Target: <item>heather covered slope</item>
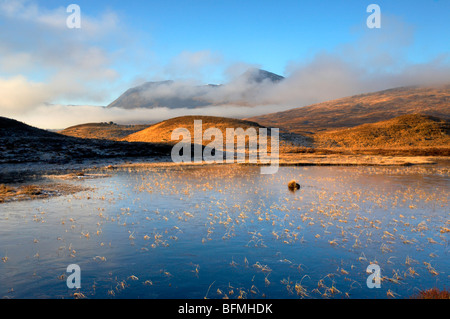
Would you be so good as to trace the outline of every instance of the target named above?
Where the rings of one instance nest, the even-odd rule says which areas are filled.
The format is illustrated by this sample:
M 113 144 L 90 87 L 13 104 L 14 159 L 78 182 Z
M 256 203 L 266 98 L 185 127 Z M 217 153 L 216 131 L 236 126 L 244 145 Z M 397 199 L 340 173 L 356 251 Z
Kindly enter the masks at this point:
M 420 114 L 438 117 L 450 121 L 450 85 L 435 87 L 404 87 L 347 97 L 303 107 L 295 108 L 287 111 L 252 117 L 247 119 L 268 127 L 279 127 L 295 133 L 312 133 L 329 130 L 352 127 L 368 123 L 373 123 L 390 119 L 401 115 L 412 114 Z
M 314 134 L 315 146 L 321 148 L 348 148 L 352 149 L 375 148 L 384 149 L 407 148 L 450 148 L 450 121 L 441 119 L 435 117 L 416 114 L 409 115 L 403 115 L 389 120 L 368 124 L 364 124 L 351 128 L 325 132 Z

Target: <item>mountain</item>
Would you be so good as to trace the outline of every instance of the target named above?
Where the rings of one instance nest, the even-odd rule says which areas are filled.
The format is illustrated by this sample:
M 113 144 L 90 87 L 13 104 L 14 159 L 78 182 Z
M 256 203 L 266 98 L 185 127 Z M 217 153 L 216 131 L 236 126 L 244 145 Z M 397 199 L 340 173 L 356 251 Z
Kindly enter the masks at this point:
M 160 156 L 165 156 L 170 155 L 171 146 L 160 143 L 133 143 L 94 139 L 83 139 L 64 135 L 36 128 L 15 120 L 3 117 L 0 117 L 0 163 L 16 163 L 35 162 L 54 163 L 58 164 L 81 161 L 85 159 L 119 158 L 122 159 L 135 157 Z
M 155 108 L 159 107 L 176 108 L 194 108 L 212 105 L 222 105 L 233 102 L 238 104 L 242 102 L 238 99 L 235 101 L 229 99 L 227 91 L 229 87 L 241 87 L 245 85 L 249 86 L 248 90 L 257 92 L 258 87 L 267 82 L 272 83 L 277 83 L 285 78 L 267 71 L 259 69 L 250 69 L 230 83 L 221 85 L 207 84 L 209 85 L 192 85 L 188 83 L 175 82 L 170 80 L 157 82 L 147 82 L 139 86 L 128 89 L 114 101 L 107 106 L 109 108 L 116 107 L 128 109 L 139 108 Z M 248 94 L 252 92 L 244 92 Z
M 204 97 L 210 90 L 214 90 L 216 87 L 215 85 L 195 86 L 187 86 L 179 84 L 173 81 L 161 81 L 159 82 L 147 82 L 139 86 L 129 89 L 107 106 L 108 108 L 117 107 L 126 109 L 166 107 L 171 108 L 195 108 L 209 105 L 212 103 L 207 101 Z M 172 94 L 172 92 L 177 92 L 177 94 Z
M 121 125 L 111 122 L 108 123 L 104 122 L 102 123 L 89 123 L 72 126 L 57 132 L 59 133 L 68 136 L 83 138 L 96 139 L 100 139 L 119 140 L 124 137 L 136 132 L 140 131 L 150 126 L 149 124 L 143 125 Z
M 328 131 L 315 134 L 314 139 L 317 148 L 348 148 L 353 149 L 376 148 L 382 149 L 417 148 L 450 148 L 450 121 L 441 119 L 435 117 L 416 114 L 408 114 L 384 121 L 368 124 L 364 124 L 351 128 L 332 131 Z
M 437 87 L 402 87 L 371 93 L 357 95 L 297 108 L 281 112 L 273 113 L 252 117 L 247 119 L 268 127 L 279 127 L 295 133 L 311 133 L 342 128 L 348 128 L 367 123 L 373 123 L 407 114 L 419 114 L 435 116 L 446 120 L 450 120 L 450 84 Z
M 258 83 L 262 83 L 265 81 L 276 83 L 281 81 L 285 78 L 284 77 L 265 70 L 254 68 L 247 70 L 245 73 L 241 75 L 241 78 L 245 78 L 248 82 Z

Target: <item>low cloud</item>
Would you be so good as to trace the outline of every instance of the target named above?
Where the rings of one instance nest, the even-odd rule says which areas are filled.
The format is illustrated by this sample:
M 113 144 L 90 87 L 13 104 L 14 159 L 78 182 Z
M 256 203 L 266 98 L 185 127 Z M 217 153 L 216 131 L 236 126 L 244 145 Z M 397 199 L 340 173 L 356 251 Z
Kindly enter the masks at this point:
M 234 105 L 213 106 L 209 106 L 197 109 L 190 109 L 186 108 L 172 109 L 161 107 L 150 109 L 135 109 L 127 110 L 119 108 L 113 108 L 109 109 L 100 106 L 80 105 L 75 106 L 61 105 L 51 105 L 47 104 L 34 107 L 33 109 L 26 113 L 21 113 L 12 117 L 15 119 L 36 127 L 48 129 L 63 129 L 67 127 L 83 123 L 102 122 L 107 122 L 112 121 L 119 124 L 153 124 L 170 118 L 187 115 L 198 115 L 221 116 L 236 118 L 244 118 L 255 114 L 255 110 L 260 114 L 265 114 L 273 111 L 274 106 L 268 105 L 257 107 L 246 107 Z M 228 109 L 224 116 L 224 108 Z
M 222 110 L 224 115 L 228 115 L 228 109 L 224 105 L 232 105 L 246 107 L 254 107 L 255 113 L 259 113 L 260 106 L 270 105 L 273 107 L 272 111 L 303 106 L 348 96 L 404 86 L 432 86 L 450 82 L 450 61 L 448 56 L 444 55 L 426 63 L 409 64 L 395 70 L 373 71 L 354 63 L 339 55 L 324 52 L 316 55 L 310 61 L 289 66 L 288 71 L 289 75 L 283 80 L 279 82 L 266 81 L 260 82 L 251 81 L 246 76 L 240 76 L 223 85 L 213 87 L 187 81 L 171 82 L 151 86 L 140 92 L 141 98 L 154 103 L 148 107 L 161 106 L 172 108 L 200 108 L 210 106 L 224 106 Z M 126 107 L 132 108 L 133 104 Z
M 409 64 L 395 71 L 373 72 L 362 66 L 353 63 L 333 54 L 324 53 L 316 56 L 308 63 L 292 68 L 291 73 L 283 83 L 266 92 L 267 103 L 275 104 L 290 105 L 294 107 L 299 107 L 328 100 L 359 94 L 378 91 L 403 86 L 431 86 L 450 83 L 450 56 L 443 56 L 426 63 Z

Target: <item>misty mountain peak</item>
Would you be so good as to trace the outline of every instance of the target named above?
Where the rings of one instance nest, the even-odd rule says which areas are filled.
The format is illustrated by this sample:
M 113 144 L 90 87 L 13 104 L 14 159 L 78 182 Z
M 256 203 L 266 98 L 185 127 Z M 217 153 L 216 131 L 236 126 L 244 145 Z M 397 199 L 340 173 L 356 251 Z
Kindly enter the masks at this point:
M 268 71 L 256 68 L 253 68 L 248 70 L 236 79 L 230 83 L 217 85 L 213 84 L 203 85 L 196 85 L 171 81 L 147 82 L 135 87 L 129 89 L 120 96 L 107 107 L 109 108 L 113 107 L 128 108 L 154 108 L 158 107 L 177 108 L 190 108 L 203 107 L 209 105 L 223 105 L 229 103 L 248 105 L 251 103 L 248 99 L 249 96 L 258 96 L 263 88 L 259 84 L 268 83 L 274 84 L 283 81 L 284 77 Z M 229 89 L 233 87 L 234 91 Z
M 255 68 L 251 68 L 241 75 L 245 78 L 250 82 L 261 83 L 265 81 L 268 81 L 276 83 L 281 81 L 285 78 L 284 77 L 268 71 L 261 69 Z

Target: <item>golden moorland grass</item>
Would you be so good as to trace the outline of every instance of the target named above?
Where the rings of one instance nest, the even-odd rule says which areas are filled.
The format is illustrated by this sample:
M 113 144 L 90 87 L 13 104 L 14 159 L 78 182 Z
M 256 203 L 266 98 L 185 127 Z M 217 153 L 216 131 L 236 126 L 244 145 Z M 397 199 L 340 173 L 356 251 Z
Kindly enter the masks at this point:
M 412 299 L 450 299 L 450 291 L 443 289 L 445 290 L 440 290 L 437 288 L 430 288 L 432 289 L 423 290 L 418 293 L 418 294 L 413 296 Z
M 450 84 L 434 87 L 403 87 L 346 97 L 292 109 L 285 111 L 252 117 L 247 119 L 268 127 L 278 127 L 296 133 L 313 133 L 352 127 L 363 124 L 384 121 L 405 114 L 421 114 L 434 116 L 445 119 L 450 121 Z
M 226 137 L 226 128 L 241 128 L 245 130 L 249 128 L 254 128 L 258 134 L 258 128 L 263 128 L 262 126 L 254 122 L 222 117 L 208 116 L 181 116 L 160 122 L 138 132 L 129 135 L 123 138 L 122 141 L 135 142 L 160 142 L 175 143 L 179 141 L 177 140 L 172 141 L 171 136 L 173 131 L 178 128 L 186 128 L 191 133 L 192 143 L 194 140 L 194 120 L 202 120 L 202 137 L 206 129 L 214 127 L 219 129 L 222 133 L 224 138 Z M 203 145 L 208 144 L 213 139 L 203 139 Z
M 18 186 L 13 186 L 4 184 L 0 184 L 0 203 L 12 201 L 16 201 L 47 198 L 51 196 L 56 196 L 60 195 L 71 194 L 82 191 L 87 189 L 86 187 L 76 186 L 78 185 L 56 183 L 58 184 L 42 184 L 36 185 L 30 184 Z
M 401 116 L 388 120 L 369 124 L 365 124 L 351 128 L 325 132 L 315 134 L 314 139 L 316 147 L 321 148 L 363 149 L 397 149 L 420 148 L 450 148 L 450 122 L 438 118 L 416 114 L 410 114 Z
M 399 156 L 450 156 L 450 125 L 448 121 L 430 116 L 415 114 L 407 114 L 385 121 L 361 125 L 356 127 L 316 133 L 308 138 L 294 133 L 294 137 L 287 135 L 280 134 L 280 153 L 285 154 L 295 153 L 299 157 L 306 154 L 325 155 L 353 155 L 357 154 L 368 155 Z M 229 118 L 205 116 L 182 116 L 158 123 L 141 131 L 131 134 L 121 140 L 132 142 L 160 142 L 174 144 L 180 140 L 171 140 L 172 132 L 177 128 L 186 128 L 191 133 L 191 142 L 194 143 L 194 120 L 202 120 L 202 136 L 208 128 L 214 127 L 220 129 L 225 140 L 227 128 L 241 128 L 245 130 L 252 128 L 258 133 L 261 126 L 257 123 Z M 213 139 L 202 139 L 203 146 L 209 144 Z M 268 149 L 270 152 L 270 136 L 268 142 Z M 246 147 L 248 147 L 248 138 L 246 138 Z

